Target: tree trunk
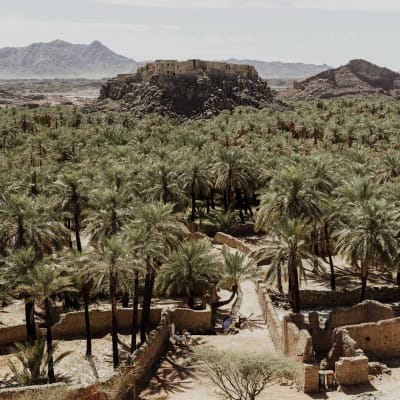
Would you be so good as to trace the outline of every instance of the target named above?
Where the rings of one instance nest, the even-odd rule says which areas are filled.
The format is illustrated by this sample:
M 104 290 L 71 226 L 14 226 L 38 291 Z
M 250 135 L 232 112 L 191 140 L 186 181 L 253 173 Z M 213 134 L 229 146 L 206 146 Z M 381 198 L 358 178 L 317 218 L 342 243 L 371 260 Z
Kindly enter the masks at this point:
M 90 314 L 89 311 L 89 290 L 90 290 L 87 284 L 85 284 L 83 289 L 84 307 L 85 320 L 86 340 L 86 356 L 90 357 L 91 355 L 92 357 L 92 347 L 91 342 L 92 338 L 91 333 Z
M 330 240 L 328 228 L 328 224 L 326 222 L 324 225 L 324 232 L 326 247 L 329 261 L 330 269 L 331 290 L 334 291 L 336 290 L 336 280 L 334 266 L 331 252 L 330 247 Z
M 397 271 L 396 282 L 399 287 L 400 285 L 400 271 Z
M 191 222 L 194 222 L 195 220 L 196 204 L 196 197 L 194 193 L 194 191 L 192 188 L 191 203 L 192 203 L 191 208 L 192 206 L 191 215 Z
M 46 316 L 46 341 L 47 345 L 48 367 L 48 375 L 49 383 L 51 384 L 55 383 L 54 361 L 53 354 L 53 344 L 52 333 L 51 329 L 52 325 L 50 307 L 50 301 L 47 297 L 44 301 L 44 304 Z
M 129 294 L 125 289 L 122 294 L 122 298 L 121 300 L 123 309 L 124 308 L 128 308 L 129 306 Z
M 146 340 L 146 333 L 149 326 L 150 318 L 150 312 L 152 295 L 155 277 L 151 270 L 147 272 L 145 280 L 145 284 L 143 300 L 142 311 L 142 316 L 140 336 L 141 344 L 143 344 Z
M 231 289 L 232 292 L 230 298 L 226 300 L 217 302 L 212 304 L 212 308 L 215 309 L 221 307 L 230 303 L 233 299 L 237 293 L 238 289 L 238 288 L 235 284 Z
M 112 322 L 112 344 L 113 362 L 114 368 L 117 368 L 119 365 L 118 338 L 118 332 L 117 309 L 117 302 L 116 291 L 117 279 L 113 270 L 111 267 L 110 272 L 110 292 L 111 300 Z
M 282 276 L 281 265 L 280 261 L 277 267 L 277 288 L 280 293 L 283 293 Z
M 25 315 L 26 325 L 27 339 L 29 343 L 33 344 L 37 338 L 36 333 L 34 314 L 34 309 L 35 305 L 34 301 L 31 301 L 25 300 Z
M 297 266 L 295 265 L 290 265 L 289 268 L 289 272 L 290 294 L 290 298 L 292 307 L 292 311 L 295 313 L 300 313 L 300 303 L 299 288 L 298 275 Z
M 132 322 L 132 327 L 131 348 L 131 353 L 132 353 L 136 350 L 137 346 L 136 342 L 136 338 L 138 323 L 138 308 L 139 300 L 138 296 L 139 278 L 139 274 L 136 270 L 135 274 L 134 285 L 133 303 Z
M 364 301 L 366 293 L 368 276 L 368 267 L 362 266 L 361 269 L 361 290 L 359 302 L 360 304 L 363 300 Z
M 80 234 L 80 220 L 79 215 L 77 212 L 74 217 L 74 227 L 76 240 L 77 250 L 80 252 L 82 252 L 82 248 Z

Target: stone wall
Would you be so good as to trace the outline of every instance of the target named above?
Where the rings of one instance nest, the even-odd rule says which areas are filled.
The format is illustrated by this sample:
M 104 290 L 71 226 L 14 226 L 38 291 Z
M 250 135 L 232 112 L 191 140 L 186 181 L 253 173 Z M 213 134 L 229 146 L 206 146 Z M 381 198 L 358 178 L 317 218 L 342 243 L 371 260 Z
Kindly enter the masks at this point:
M 61 318 L 60 321 L 53 326 L 53 334 L 55 339 L 62 339 L 78 337 L 85 337 L 85 325 L 84 312 L 82 311 L 64 314 Z M 104 310 L 94 309 L 90 311 L 90 319 L 92 334 L 95 336 L 103 335 L 107 333 L 111 330 L 111 310 Z M 117 317 L 118 323 L 119 333 L 128 334 L 132 331 L 132 309 L 128 308 L 126 309 L 118 309 Z M 150 318 L 150 325 L 155 326 L 159 323 L 161 315 L 161 309 L 151 309 Z M 140 327 L 142 309 L 138 309 L 138 324 Z
M 205 310 L 197 310 L 195 311 L 188 308 L 180 308 L 176 309 L 171 312 L 171 321 L 174 322 L 175 326 L 177 330 L 188 329 L 186 330 L 194 332 L 203 331 L 207 331 L 213 328 L 212 319 L 212 315 L 210 307 L 209 308 L 208 304 Z
M 276 312 L 270 297 L 267 291 L 267 286 L 259 282 L 258 281 L 256 288 L 258 295 L 259 302 L 262 310 L 264 319 L 267 324 L 271 339 L 274 345 L 275 349 L 279 352 L 283 352 L 283 339 L 282 324 Z
M 245 254 L 249 254 L 251 250 L 250 249 L 247 245 L 240 240 L 230 235 L 221 232 L 217 232 L 213 239 L 213 243 L 215 244 L 219 244 L 226 245 L 232 248 L 238 249 L 240 251 Z
M 6 389 L 0 390 L 0 400 L 114 400 L 117 392 L 127 395 L 133 382 L 132 368 L 126 367 L 114 373 L 110 378 L 100 381 L 93 385 L 85 386 L 68 386 L 64 383 L 59 383 L 52 385 L 48 385 L 27 387 Z M 158 360 L 164 353 L 168 344 L 169 334 L 169 312 L 165 310 L 160 317 L 160 321 L 156 329 L 151 331 L 146 342 L 137 350 L 132 354 L 131 365 L 135 367 L 135 379 L 139 383 L 147 378 Z
M 353 290 L 343 291 L 317 290 L 300 290 L 300 300 L 302 308 L 312 308 L 325 306 L 328 307 L 347 306 L 351 306 L 359 302 L 358 301 L 360 296 L 360 289 L 358 288 Z M 366 299 L 378 301 L 384 303 L 397 302 L 400 297 L 400 287 L 367 287 Z
M 350 358 L 346 357 L 340 358 L 340 360 L 335 363 L 335 373 L 337 384 L 342 386 L 346 386 L 362 384 L 369 382 L 368 369 L 368 358 L 364 356 L 359 356 Z
M 297 387 L 301 390 L 306 393 L 314 393 L 319 392 L 319 365 L 307 364 L 303 364 L 301 368 L 302 368 L 297 378 L 296 383 Z
M 169 312 L 163 312 L 160 322 L 156 329 L 151 332 L 145 344 L 143 345 L 133 353 L 133 359 L 135 366 L 137 369 L 136 379 L 139 381 L 148 378 L 155 364 L 165 352 L 169 339 L 169 325 L 171 316 Z
M 179 308 L 171 312 L 171 317 L 174 321 L 177 329 L 186 329 L 194 332 L 212 329 L 211 316 L 211 311 L 208 306 L 205 310 L 192 310 L 188 308 Z M 86 333 L 84 315 L 84 311 L 79 311 L 61 315 L 61 319 L 52 328 L 54 339 L 69 339 L 85 337 Z M 90 311 L 91 330 L 94 337 L 103 335 L 111 331 L 111 310 L 106 310 L 94 309 Z M 25 325 L 16 325 L 18 326 L 4 327 L 0 328 L 0 346 L 11 346 L 18 342 L 22 342 L 26 340 L 26 329 Z M 132 321 L 132 309 L 119 309 L 117 314 L 119 329 L 119 333 L 126 334 L 131 333 Z M 150 315 L 150 325 L 154 327 L 160 323 L 162 309 L 157 308 L 152 308 Z M 141 320 L 141 309 L 139 309 L 138 318 L 139 327 Z M 38 329 L 37 332 L 39 336 L 45 332 Z
M 291 314 L 284 317 L 283 324 L 283 353 L 296 359 L 301 362 L 312 363 L 314 359 L 312 338 L 306 327 L 304 320 L 304 316 L 300 314 Z
M 380 359 L 383 359 L 400 357 L 400 318 L 393 318 L 395 319 L 384 320 L 374 323 L 365 323 L 357 325 L 346 326 L 345 328 L 352 339 L 354 339 L 367 356 Z
M 9 346 L 15 343 L 16 342 L 22 342 L 26 340 L 26 326 L 24 323 L 23 325 L 19 325 L 7 327 L 8 326 L 2 327 L 0 329 L 0 346 Z M 40 335 L 40 332 L 38 328 L 37 331 L 37 335 Z
M 394 317 L 394 311 L 389 305 L 385 305 L 373 300 L 366 300 L 364 302 L 348 308 L 337 308 L 330 313 L 323 327 L 320 326 L 318 311 L 309 313 L 309 324 L 308 328 L 312 336 L 315 351 L 325 353 L 329 351 L 332 346 L 332 335 L 335 328 L 367 322 L 374 322 L 385 319 L 390 319 Z

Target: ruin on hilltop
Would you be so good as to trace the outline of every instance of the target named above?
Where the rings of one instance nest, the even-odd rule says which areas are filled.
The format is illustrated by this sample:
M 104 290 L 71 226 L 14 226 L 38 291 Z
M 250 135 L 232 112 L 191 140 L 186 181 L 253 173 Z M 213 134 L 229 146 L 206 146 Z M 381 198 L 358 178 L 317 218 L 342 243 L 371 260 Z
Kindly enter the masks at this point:
M 139 68 L 135 74 L 119 74 L 102 86 L 98 106 L 102 109 L 111 109 L 123 111 L 129 111 L 138 116 L 150 113 L 156 113 L 167 116 L 182 118 L 198 118 L 209 117 L 217 114 L 223 110 L 232 110 L 238 106 L 251 106 L 257 108 L 264 108 L 272 103 L 273 97 L 267 83 L 261 79 L 254 66 L 194 59 L 189 61 L 166 60 L 158 60 Z
M 230 75 L 243 77 L 249 79 L 258 79 L 258 74 L 255 68 L 250 65 L 235 64 L 224 62 L 206 61 L 195 59 L 185 61 L 169 60 L 157 60 L 137 69 L 135 77 L 143 81 L 147 81 L 156 75 L 168 76 L 191 75 L 197 75 L 202 74 L 218 76 Z M 124 74 L 119 74 L 116 79 L 123 79 L 134 75 Z

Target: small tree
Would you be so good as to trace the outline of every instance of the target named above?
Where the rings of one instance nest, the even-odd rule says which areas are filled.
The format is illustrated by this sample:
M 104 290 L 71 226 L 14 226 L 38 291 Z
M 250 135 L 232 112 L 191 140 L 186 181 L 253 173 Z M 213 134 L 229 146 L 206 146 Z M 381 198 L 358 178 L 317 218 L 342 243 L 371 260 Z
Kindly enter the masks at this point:
M 293 360 L 282 356 L 267 354 L 254 354 L 232 353 L 218 351 L 212 348 L 205 348 L 195 350 L 196 356 L 206 364 L 211 381 L 216 385 L 221 395 L 225 398 L 231 400 L 253 400 L 270 384 L 280 379 L 293 379 L 296 374 L 296 365 Z
M 8 361 L 8 366 L 16 379 L 21 386 L 39 385 L 48 383 L 47 371 L 49 360 L 49 355 L 46 349 L 46 341 L 43 337 L 36 340 L 33 344 L 28 342 L 26 344 L 22 343 L 17 343 L 15 346 L 17 360 L 20 362 L 22 368 L 18 368 L 12 361 Z M 53 361 L 54 365 L 61 361 L 64 357 L 68 356 L 71 352 L 65 352 L 57 356 Z M 56 349 L 56 345 L 53 345 L 53 354 Z

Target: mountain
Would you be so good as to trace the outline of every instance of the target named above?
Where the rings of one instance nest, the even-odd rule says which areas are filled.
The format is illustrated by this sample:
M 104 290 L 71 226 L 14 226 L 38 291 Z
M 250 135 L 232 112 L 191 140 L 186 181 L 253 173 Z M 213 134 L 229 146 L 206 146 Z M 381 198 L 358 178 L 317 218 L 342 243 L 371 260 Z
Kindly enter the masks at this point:
M 16 48 L 9 47 L 0 49 L 0 79 L 45 78 L 89 78 L 94 79 L 114 76 L 119 73 L 126 73 L 135 72 L 138 66 L 143 64 L 117 54 L 112 51 L 97 40 L 88 45 L 80 44 L 73 44 L 60 40 L 56 40 L 48 43 L 35 43 L 26 47 Z
M 280 80 L 293 80 L 306 78 L 327 70 L 331 68 L 329 65 L 319 65 L 299 63 L 286 63 L 277 61 L 269 62 L 256 60 L 238 59 L 230 59 L 228 62 L 239 64 L 251 65 L 255 67 L 262 78 L 268 80 Z
M 344 96 L 371 95 L 385 95 L 400 99 L 400 74 L 362 59 L 352 60 L 347 64 L 338 68 L 328 70 L 307 79 L 293 83 L 294 89 L 281 93 L 282 97 L 307 98 L 328 98 Z

